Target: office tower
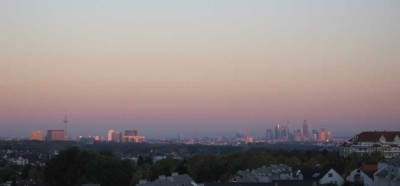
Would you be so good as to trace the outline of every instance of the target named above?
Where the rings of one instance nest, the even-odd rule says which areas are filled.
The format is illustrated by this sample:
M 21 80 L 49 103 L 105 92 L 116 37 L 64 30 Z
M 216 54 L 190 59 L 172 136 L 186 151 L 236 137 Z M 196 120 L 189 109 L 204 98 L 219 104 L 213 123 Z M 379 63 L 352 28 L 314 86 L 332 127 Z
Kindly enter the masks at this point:
M 112 141 L 112 139 L 114 131 L 113 129 L 110 129 L 107 134 L 107 141 Z
M 280 140 L 281 136 L 280 138 L 280 127 L 278 123 L 275 127 L 274 135 L 274 139 L 276 140 Z
M 332 135 L 331 131 L 328 131 L 327 134 L 327 141 L 331 141 L 332 139 Z
M 302 141 L 302 129 L 297 129 L 299 130 L 295 130 L 294 133 L 294 141 L 298 142 Z
M 65 134 L 64 130 L 48 130 L 47 133 L 47 140 L 50 141 L 58 141 L 65 140 Z
M 143 136 L 138 136 L 138 134 L 137 130 L 126 130 L 123 137 L 123 142 L 133 142 L 140 143 L 145 141 L 145 137 Z
M 117 131 L 114 131 L 112 134 L 112 141 L 115 142 L 122 142 L 122 133 Z
M 94 135 L 92 138 L 95 140 L 93 141 L 101 141 L 102 139 L 102 137 L 98 135 Z
M 138 134 L 137 130 L 125 130 L 124 136 L 137 136 Z
M 305 119 L 303 124 L 302 131 L 302 136 L 304 140 L 309 140 L 311 136 L 310 127 L 306 120 Z
M 320 130 L 319 134 L 320 138 L 320 141 L 326 141 L 327 139 L 327 135 L 324 127 L 321 127 Z
M 271 129 L 266 129 L 266 141 L 272 141 L 273 139 L 273 130 Z
M 312 129 L 312 140 L 314 141 L 318 141 L 319 138 L 318 131 L 314 129 L 313 131 Z
M 184 141 L 184 135 L 181 131 L 181 133 L 179 133 L 179 141 Z
M 32 131 L 30 134 L 30 140 L 34 140 L 43 141 L 43 132 L 40 130 L 35 130 L 37 131 Z
M 284 141 L 288 141 L 289 137 L 289 129 L 287 125 L 285 126 L 283 126 L 281 130 L 280 139 Z

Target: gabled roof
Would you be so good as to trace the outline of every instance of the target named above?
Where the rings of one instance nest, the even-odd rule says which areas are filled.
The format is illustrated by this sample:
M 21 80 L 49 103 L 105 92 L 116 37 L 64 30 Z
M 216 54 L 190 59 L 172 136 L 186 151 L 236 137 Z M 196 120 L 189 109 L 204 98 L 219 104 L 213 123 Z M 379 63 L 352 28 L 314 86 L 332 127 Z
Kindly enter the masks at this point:
M 396 167 L 400 167 L 400 156 L 397 156 L 395 157 L 388 162 L 389 165 Z
M 315 182 L 311 180 L 274 180 L 270 183 L 254 183 L 244 182 L 240 183 L 236 182 L 218 183 L 206 183 L 203 185 L 208 186 L 273 186 L 277 185 L 282 186 L 314 186 L 315 184 Z
M 378 165 L 375 163 L 363 163 L 360 168 L 361 171 L 363 172 L 372 179 L 374 179 L 374 175 L 373 177 L 374 173 L 378 170 Z
M 386 141 L 393 142 L 395 138 L 398 135 L 400 138 L 400 131 L 369 131 L 365 132 L 362 132 L 360 133 L 350 140 L 350 141 L 355 142 L 378 142 L 382 135 L 383 136 L 385 137 Z
M 321 168 L 323 167 L 318 167 L 310 170 L 303 170 L 304 178 L 306 180 L 313 180 L 318 181 L 322 179 L 331 169 L 333 170 L 340 175 L 336 169 L 331 167 L 327 167 Z
M 181 174 L 183 175 L 172 176 L 161 179 L 158 179 L 154 181 L 149 183 L 139 184 L 137 185 L 144 186 L 177 186 L 175 185 L 183 186 L 181 185 L 188 186 L 195 186 L 197 185 L 190 176 L 186 174 Z

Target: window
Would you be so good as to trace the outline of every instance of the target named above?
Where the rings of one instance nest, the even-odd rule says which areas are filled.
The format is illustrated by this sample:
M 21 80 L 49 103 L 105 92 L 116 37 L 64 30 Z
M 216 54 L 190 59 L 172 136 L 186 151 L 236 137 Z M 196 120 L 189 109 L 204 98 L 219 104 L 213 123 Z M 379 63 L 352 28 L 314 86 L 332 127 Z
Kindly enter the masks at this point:
M 329 173 L 328 176 L 329 177 L 331 178 L 333 175 L 332 173 Z

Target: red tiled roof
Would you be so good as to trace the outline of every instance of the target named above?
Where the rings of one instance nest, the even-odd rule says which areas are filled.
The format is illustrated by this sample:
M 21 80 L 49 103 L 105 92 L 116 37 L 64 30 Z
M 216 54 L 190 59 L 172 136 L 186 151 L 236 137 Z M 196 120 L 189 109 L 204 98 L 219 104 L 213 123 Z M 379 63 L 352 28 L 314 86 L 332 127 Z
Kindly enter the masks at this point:
M 379 140 L 382 135 L 385 137 L 386 141 L 394 141 L 394 139 L 396 136 L 397 134 L 400 138 L 400 131 L 369 131 L 367 132 L 362 132 L 359 134 L 354 137 L 356 138 L 353 138 L 353 141 L 358 142 L 379 142 Z

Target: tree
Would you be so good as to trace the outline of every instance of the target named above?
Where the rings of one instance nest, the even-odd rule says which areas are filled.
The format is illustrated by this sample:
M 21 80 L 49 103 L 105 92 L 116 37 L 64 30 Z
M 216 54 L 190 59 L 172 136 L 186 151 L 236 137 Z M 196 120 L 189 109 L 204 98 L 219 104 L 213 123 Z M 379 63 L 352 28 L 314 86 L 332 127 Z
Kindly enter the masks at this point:
M 120 160 L 106 153 L 94 153 L 82 150 L 76 147 L 72 147 L 62 152 L 49 161 L 45 169 L 45 178 L 50 186 L 77 186 L 86 183 L 99 183 L 103 186 L 110 186 L 115 185 L 128 186 L 130 183 L 134 169 L 133 164 L 127 160 Z

